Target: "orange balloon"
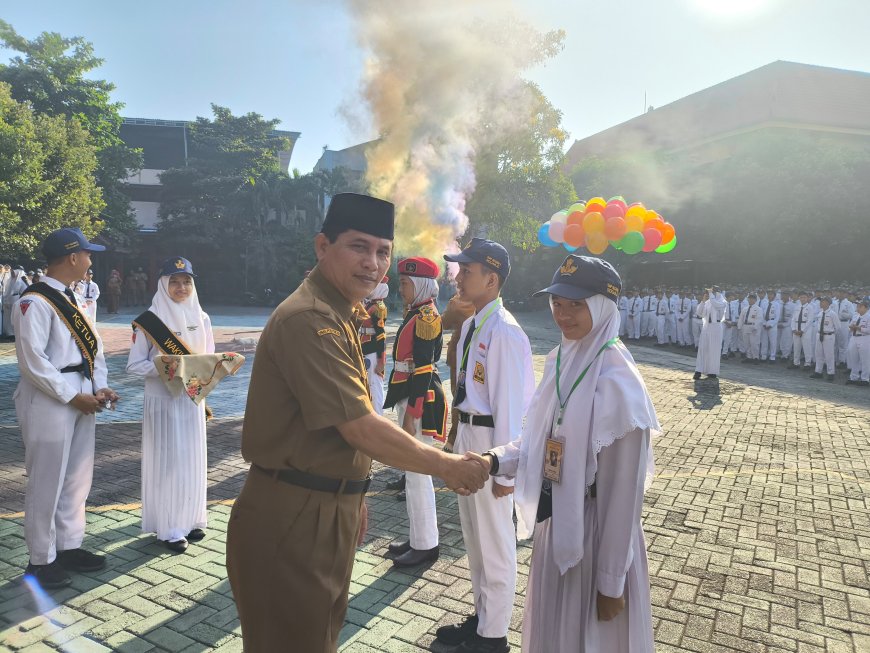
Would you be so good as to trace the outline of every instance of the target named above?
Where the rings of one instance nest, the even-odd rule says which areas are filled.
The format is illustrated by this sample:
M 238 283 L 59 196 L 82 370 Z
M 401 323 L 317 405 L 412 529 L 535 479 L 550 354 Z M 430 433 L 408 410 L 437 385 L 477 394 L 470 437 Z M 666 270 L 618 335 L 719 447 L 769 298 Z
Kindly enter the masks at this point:
M 592 213 L 594 212 L 603 213 L 607 206 L 598 202 L 589 202 L 586 207 L 586 214 Z
M 569 226 L 573 224 L 579 226 L 583 224 L 584 216 L 584 212 L 580 211 L 575 211 L 569 214 L 566 224 Z
M 609 244 L 605 234 L 598 232 L 587 233 L 586 238 L 586 247 L 589 251 L 591 253 L 595 255 L 600 255 L 606 250 Z
M 658 230 L 662 233 L 662 237 L 661 246 L 671 242 L 675 237 L 675 228 L 669 223 L 665 222 L 662 229 Z
M 642 219 L 644 219 L 646 215 L 646 208 L 639 204 L 629 207 L 626 212 L 626 218 L 634 216 L 638 216 Z
M 626 222 L 623 218 L 616 216 L 607 219 L 605 225 L 604 232 L 609 241 L 615 241 L 620 240 L 625 234 L 627 230 Z
M 663 233 L 664 236 L 663 230 L 665 225 L 664 221 L 657 217 L 645 223 L 644 227 L 645 229 L 649 228 L 653 228 Z
M 643 218 L 635 214 L 636 215 L 628 216 L 625 219 L 627 231 L 641 232 L 644 227 L 644 222 Z
M 644 222 L 647 222 L 656 218 L 661 218 L 661 217 L 656 211 L 652 210 L 647 210 L 645 215 L 644 218 Z
M 587 242 L 589 234 L 603 231 L 605 224 L 605 220 L 603 216 L 600 212 L 592 212 L 586 214 L 583 221 L 583 228 L 587 235 Z
M 585 239 L 585 235 L 581 224 L 570 224 L 565 228 L 563 237 L 565 244 L 575 248 L 583 246 Z

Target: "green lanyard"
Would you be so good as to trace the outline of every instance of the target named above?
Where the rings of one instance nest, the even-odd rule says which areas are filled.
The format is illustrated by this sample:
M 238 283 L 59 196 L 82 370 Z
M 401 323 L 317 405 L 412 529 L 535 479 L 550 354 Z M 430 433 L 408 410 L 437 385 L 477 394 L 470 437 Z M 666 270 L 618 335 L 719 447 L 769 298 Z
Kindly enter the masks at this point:
M 558 426 L 561 426 L 565 408 L 568 401 L 587 373 L 591 366 L 602 352 L 606 349 L 620 341 L 618 336 L 607 341 L 577 378 L 566 398 L 562 400 L 560 385 L 561 359 L 561 343 L 559 346 L 556 364 L 556 386 L 558 399 L 560 407 L 557 423 Z
M 486 322 L 493 313 L 496 310 L 502 306 L 502 301 L 499 297 L 484 316 L 480 324 L 475 329 L 469 342 L 468 346 L 464 348 L 461 364 L 459 369 L 464 370 L 471 344 Z

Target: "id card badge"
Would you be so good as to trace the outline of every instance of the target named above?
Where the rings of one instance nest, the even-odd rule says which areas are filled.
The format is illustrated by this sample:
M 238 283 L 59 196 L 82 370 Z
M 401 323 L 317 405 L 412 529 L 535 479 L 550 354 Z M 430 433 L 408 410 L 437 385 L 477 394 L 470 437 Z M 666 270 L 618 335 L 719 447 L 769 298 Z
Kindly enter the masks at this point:
M 551 436 L 546 440 L 546 446 L 543 475 L 545 479 L 558 485 L 561 481 L 565 439 L 563 438 Z

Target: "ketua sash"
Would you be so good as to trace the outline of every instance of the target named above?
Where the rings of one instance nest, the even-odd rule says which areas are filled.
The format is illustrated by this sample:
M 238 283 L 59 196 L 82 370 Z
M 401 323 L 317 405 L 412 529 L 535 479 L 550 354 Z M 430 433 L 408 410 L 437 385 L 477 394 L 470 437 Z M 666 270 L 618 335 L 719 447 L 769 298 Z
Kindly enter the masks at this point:
M 173 333 L 159 317 L 148 309 L 132 321 L 133 327 L 141 330 L 149 337 L 156 347 L 160 349 L 164 354 L 173 355 L 191 355 L 192 353 L 186 343 Z
M 44 282 L 38 282 L 29 286 L 22 296 L 33 294 L 43 297 L 53 309 L 70 332 L 82 354 L 83 360 L 87 365 L 88 371 L 87 378 L 93 378 L 95 361 L 98 351 L 98 344 L 96 334 L 84 315 L 76 306 L 71 303 L 65 295 Z

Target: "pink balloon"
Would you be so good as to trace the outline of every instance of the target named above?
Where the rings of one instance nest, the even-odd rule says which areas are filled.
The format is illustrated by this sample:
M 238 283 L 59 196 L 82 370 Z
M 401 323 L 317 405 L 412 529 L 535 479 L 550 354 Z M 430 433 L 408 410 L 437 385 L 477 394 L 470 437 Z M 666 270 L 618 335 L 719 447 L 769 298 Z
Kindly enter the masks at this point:
M 642 231 L 645 243 L 643 249 L 644 252 L 653 252 L 661 243 L 662 239 L 662 235 L 659 230 L 652 228 L 647 228 Z
M 555 223 L 551 222 L 549 229 L 549 234 L 550 239 L 557 243 L 564 243 L 564 233 L 566 226 L 564 223 Z
M 613 206 L 618 206 L 622 208 L 623 212 L 627 209 L 627 205 L 624 200 L 618 199 L 610 199 L 607 204 L 608 207 Z
M 625 209 L 619 204 L 615 203 L 611 203 L 606 206 L 603 214 L 606 219 L 616 217 L 620 218 L 624 218 L 625 213 Z

